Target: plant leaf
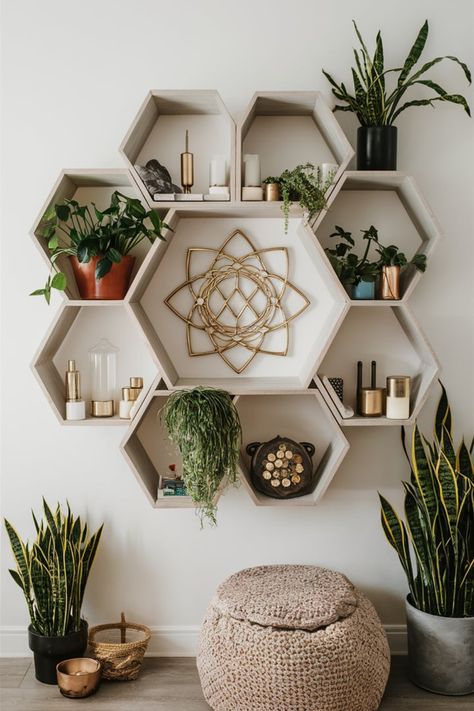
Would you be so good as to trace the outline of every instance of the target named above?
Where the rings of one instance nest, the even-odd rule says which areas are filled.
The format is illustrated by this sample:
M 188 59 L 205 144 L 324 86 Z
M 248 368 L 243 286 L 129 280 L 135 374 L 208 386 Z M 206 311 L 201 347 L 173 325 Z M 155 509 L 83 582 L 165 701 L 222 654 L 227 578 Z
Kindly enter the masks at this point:
M 412 68 L 419 59 L 425 46 L 429 30 L 428 21 L 427 19 L 420 29 L 414 43 L 411 48 L 404 64 L 398 80 L 398 86 L 401 87 L 404 83 Z
M 61 272 L 57 272 L 53 277 L 51 283 L 51 287 L 56 289 L 60 291 L 64 291 L 67 285 L 67 280 L 65 274 Z

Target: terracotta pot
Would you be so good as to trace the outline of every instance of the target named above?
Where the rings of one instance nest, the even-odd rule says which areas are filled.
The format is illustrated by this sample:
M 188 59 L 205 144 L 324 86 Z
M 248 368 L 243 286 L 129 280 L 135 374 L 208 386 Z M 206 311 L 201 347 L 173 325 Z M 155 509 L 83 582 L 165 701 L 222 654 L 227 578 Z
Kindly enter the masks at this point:
M 75 255 L 70 257 L 71 263 L 81 298 L 88 300 L 119 300 L 123 299 L 127 291 L 130 281 L 131 275 L 135 261 L 135 257 L 129 255 L 122 257 L 120 263 L 114 263 L 110 271 L 105 276 L 98 280 L 95 277 L 95 273 L 96 265 L 101 256 L 92 257 L 88 263 L 80 263 Z
M 384 300 L 400 300 L 400 266 L 383 266 L 382 268 L 380 280 L 380 298 Z

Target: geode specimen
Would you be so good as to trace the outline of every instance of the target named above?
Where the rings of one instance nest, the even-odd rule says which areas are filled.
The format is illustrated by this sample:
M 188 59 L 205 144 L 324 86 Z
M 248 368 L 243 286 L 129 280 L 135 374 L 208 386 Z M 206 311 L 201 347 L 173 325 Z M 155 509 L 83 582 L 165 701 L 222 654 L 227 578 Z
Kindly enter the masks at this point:
M 147 162 L 145 166 L 135 165 L 136 169 L 144 183 L 148 191 L 152 197 L 157 193 L 181 193 L 182 189 L 178 186 L 173 184 L 171 176 L 166 167 L 161 165 L 157 159 L 152 159 Z

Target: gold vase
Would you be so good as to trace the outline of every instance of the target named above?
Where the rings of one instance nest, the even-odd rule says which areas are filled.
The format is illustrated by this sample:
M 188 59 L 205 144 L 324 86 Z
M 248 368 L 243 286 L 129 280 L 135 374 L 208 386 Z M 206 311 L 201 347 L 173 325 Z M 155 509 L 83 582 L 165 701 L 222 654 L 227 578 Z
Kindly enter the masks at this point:
M 400 300 L 400 266 L 383 266 L 380 279 L 380 298 L 384 300 Z
M 264 201 L 281 201 L 280 192 L 280 187 L 278 183 L 264 183 Z

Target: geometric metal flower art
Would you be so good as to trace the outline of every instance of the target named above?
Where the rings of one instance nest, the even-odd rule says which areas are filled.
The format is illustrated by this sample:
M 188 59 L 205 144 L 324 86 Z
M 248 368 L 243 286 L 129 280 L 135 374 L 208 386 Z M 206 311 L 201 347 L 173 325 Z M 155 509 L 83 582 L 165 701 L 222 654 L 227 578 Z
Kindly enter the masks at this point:
M 281 356 L 287 355 L 289 347 L 289 323 L 305 311 L 310 302 L 306 296 L 288 280 L 289 268 L 289 255 L 286 247 L 256 249 L 247 236 L 240 230 L 235 230 L 225 241 L 220 249 L 206 248 L 188 248 L 186 259 L 186 280 L 175 289 L 165 300 L 165 304 L 185 323 L 188 352 L 190 356 L 219 355 L 230 368 L 239 374 L 249 365 L 258 353 Z

